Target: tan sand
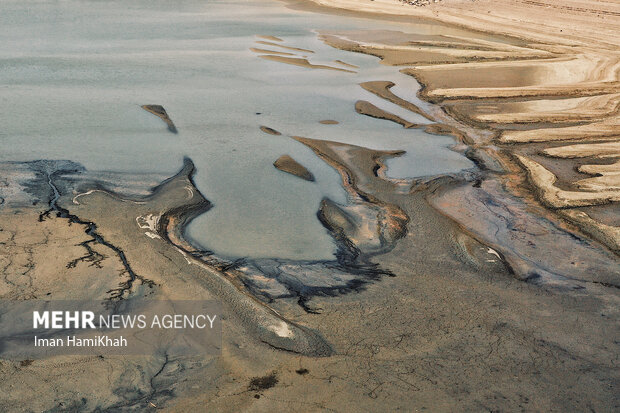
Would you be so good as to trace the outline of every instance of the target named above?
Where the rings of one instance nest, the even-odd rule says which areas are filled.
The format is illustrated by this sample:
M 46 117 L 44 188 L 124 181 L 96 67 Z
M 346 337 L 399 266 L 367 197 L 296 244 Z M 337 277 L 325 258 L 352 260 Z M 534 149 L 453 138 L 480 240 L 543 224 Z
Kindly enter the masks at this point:
M 334 60 L 334 62 L 351 68 L 357 69 L 360 67 L 353 64 L 347 63 L 341 60 Z
M 385 119 L 397 123 L 401 125 L 405 128 L 412 128 L 420 126 L 410 122 L 398 116 L 377 107 L 371 103 L 367 101 L 362 100 L 358 100 L 355 104 L 355 108 L 356 112 L 361 114 L 380 119 Z
M 428 114 L 412 103 L 401 98 L 392 93 L 390 90 L 395 84 L 389 81 L 371 81 L 362 83 L 359 85 L 366 90 L 382 98 L 400 106 L 410 111 L 421 115 L 430 120 L 433 120 Z
M 395 66 L 415 64 L 421 65 L 439 63 L 464 63 L 472 61 L 492 61 L 508 59 L 516 57 L 527 59 L 546 57 L 553 57 L 551 53 L 543 50 L 531 49 L 505 44 L 499 44 L 455 38 L 450 39 L 444 36 L 417 36 L 395 31 L 373 31 L 353 32 L 322 32 L 320 38 L 328 44 L 348 51 L 359 52 L 379 57 L 383 64 Z
M 250 50 L 256 53 L 268 54 L 286 56 L 296 56 L 292 53 L 284 52 L 258 48 L 250 48 Z
M 596 205 L 620 201 L 620 190 L 616 190 L 608 188 L 603 190 L 594 192 L 584 191 L 568 191 L 558 188 L 555 184 L 557 177 L 551 172 L 538 163 L 517 154 L 517 158 L 528 172 L 531 181 L 540 193 L 541 200 L 547 205 L 554 208 L 559 208 Z
M 563 209 L 558 212 L 569 219 L 569 220 L 580 224 L 580 228 L 590 234 L 593 238 L 602 240 L 604 244 L 608 246 L 613 251 L 620 254 L 620 228 L 618 227 L 604 224 L 593 219 L 585 212 L 575 209 Z
M 407 196 L 407 206 L 415 220 L 408 226 L 417 237 L 404 237 L 383 259 L 397 274 L 354 294 L 337 297 L 316 297 L 316 305 L 324 310 L 320 315 L 303 313 L 293 302 L 282 300 L 269 304 L 279 313 L 294 318 L 297 324 L 322 331 L 337 351 L 332 357 L 311 357 L 276 349 L 259 340 L 234 316 L 235 306 L 225 321 L 221 356 L 188 357 L 140 356 L 56 357 L 26 362 L 0 360 L 0 407 L 7 412 L 25 407 L 40 411 L 85 403 L 83 410 L 161 409 L 165 411 L 372 411 L 426 409 L 459 410 L 478 410 L 482 402 L 492 410 L 512 411 L 524 406 L 532 410 L 582 410 L 589 406 L 600 412 L 613 405 L 614 397 L 605 384 L 615 379 L 613 332 L 617 331 L 617 318 L 611 308 L 587 295 L 561 296 L 540 293 L 537 288 L 511 279 L 498 263 L 485 261 L 496 257 L 467 236 L 457 236 L 461 244 L 490 275 L 482 279 L 482 269 L 456 258 L 448 241 L 459 232 L 416 194 Z M 47 271 L 47 285 L 36 284 L 37 295 L 52 291 L 52 297 L 70 297 L 65 287 L 75 285 L 82 299 L 87 288 L 63 281 L 64 273 L 74 281 L 114 282 L 113 258 L 101 269 L 90 268 L 86 261 L 71 273 L 65 266 L 66 260 L 83 255 L 81 248 L 70 245 L 82 239 L 81 228 L 56 219 L 37 223 L 37 207 L 19 216 L 10 210 L 1 210 L 0 229 L 13 230 L 16 222 L 24 235 L 33 236 L 31 246 L 41 241 L 49 229 L 50 250 L 35 260 L 35 271 Z M 136 224 L 126 226 L 124 235 L 115 232 L 118 214 L 108 218 L 104 212 L 95 214 L 111 242 L 141 245 L 129 259 L 139 272 L 163 276 L 155 297 L 183 297 L 204 299 L 212 297 L 201 278 L 215 277 L 190 263 L 160 240 L 147 238 Z M 10 247 L 13 255 L 31 242 L 20 236 Z M 439 247 L 443 252 L 440 267 L 427 259 L 436 255 Z M 74 233 L 74 237 L 62 238 L 61 226 Z M 6 274 L 17 275 L 28 267 L 14 267 Z M 267 386 L 256 385 L 265 377 L 274 377 Z M 59 258 L 50 264 L 48 256 Z M 463 377 L 467 377 L 467 386 L 463 389 Z M 575 383 L 567 389 L 567 380 Z
M 547 128 L 528 130 L 523 131 L 519 130 L 511 130 L 505 131 L 501 134 L 500 143 L 520 143 L 543 142 L 594 139 L 605 140 L 616 139 L 619 134 L 620 120 L 616 117 L 610 117 L 603 121 L 590 123 L 584 125 L 553 128 Z
M 339 124 L 339 122 L 335 120 L 320 120 L 319 123 L 325 125 L 332 125 Z
M 576 144 L 564 146 L 560 146 L 543 150 L 544 155 L 561 158 L 575 158 L 596 156 L 601 158 L 610 157 L 620 157 L 620 135 L 618 141 L 590 144 Z
M 587 191 L 596 191 L 605 192 L 608 190 L 620 190 L 620 172 L 613 173 L 607 173 L 603 174 L 599 177 L 583 179 L 575 182 L 575 185 L 580 189 Z
M 273 46 L 285 49 L 294 51 L 298 51 L 306 53 L 314 53 L 314 51 L 306 49 L 287 46 L 276 43 L 275 43 L 268 41 L 256 41 L 256 43 L 266 45 Z
M 480 109 L 489 106 L 482 104 L 468 104 L 463 112 L 467 112 L 475 120 L 480 122 L 501 123 L 558 123 L 592 121 L 606 118 L 618 113 L 620 106 L 620 94 L 608 94 L 591 97 L 571 98 L 551 100 L 547 99 L 533 100 L 514 103 L 494 103 L 490 113 L 488 111 L 480 113 Z M 450 110 L 455 110 L 453 105 Z
M 474 239 L 430 205 L 427 197 L 448 185 L 428 183 L 401 191 L 401 185 L 384 176 L 384 160 L 403 153 L 378 151 L 341 143 L 296 137 L 338 172 L 352 201 L 352 209 L 324 202 L 319 214 L 348 235 L 350 243 L 368 251 L 381 252 L 365 265 L 375 268 L 375 261 L 395 273 L 347 294 L 313 297 L 312 304 L 321 314 L 306 313 L 294 297 L 283 297 L 268 303 L 252 295 L 237 276 L 244 268 L 232 268 L 200 253 L 183 239 L 183 224 L 210 206 L 191 182 L 191 163 L 151 194 L 132 200 L 103 191 L 87 191 L 76 199 L 70 190 L 60 203 L 81 218 L 96 225 L 98 234 L 123 251 L 135 273 L 153 280 L 153 285 L 134 283 L 124 297 L 148 295 L 154 299 L 219 299 L 226 308 L 221 356 L 169 356 L 163 347 L 161 354 L 138 356 L 53 357 L 35 360 L 0 360 L 0 410 L 73 410 L 100 411 L 160 409 L 166 411 L 405 411 L 415 410 L 476 411 L 482 407 L 500 412 L 527 409 L 534 411 L 610 410 L 617 399 L 608 384 L 617 378 L 615 339 L 618 328 L 618 288 L 606 287 L 609 277 L 600 271 L 581 271 L 587 281 L 581 290 L 555 294 L 512 278 L 500 255 Z M 16 208 L 0 207 L 0 264 L 4 269 L 0 290 L 15 299 L 35 297 L 105 299 L 109 289 L 128 279 L 114 251 L 94 243 L 94 250 L 108 256 L 96 267 L 98 256 L 75 244 L 88 240 L 83 227 L 52 214 L 41 222 L 36 218 L 48 205 L 27 202 Z M 536 243 L 547 234 L 522 223 L 509 229 L 510 237 Z M 566 251 L 549 242 L 536 245 L 552 260 L 566 261 Z M 45 177 L 36 178 L 45 197 Z M 573 250 L 578 267 L 585 264 Z M 354 221 L 374 214 L 374 220 Z M 76 268 L 66 266 L 77 258 Z
M 118 289 L 119 285 L 127 280 L 121 261 L 106 247 L 98 244 L 90 244 L 90 251 L 80 244 L 92 238 L 84 233 L 84 227 L 79 225 L 68 225 L 67 220 L 55 219 L 47 219 L 39 222 L 39 211 L 31 209 L 8 211 L 4 209 L 2 215 L 2 223 L 0 227 L 0 241 L 2 248 L 0 255 L 0 265 L 3 269 L 5 277 L 0 283 L 0 298 L 8 300 L 19 300 L 39 298 L 60 299 L 82 299 L 81 293 L 85 292 L 99 298 L 105 298 L 107 292 Z
M 307 181 L 313 182 L 315 179 L 313 174 L 306 168 L 295 160 L 289 155 L 282 155 L 273 163 L 274 167 L 282 171 L 298 177 Z
M 470 145 L 474 143 L 467 135 L 457 128 L 453 126 L 445 124 L 439 123 L 433 123 L 435 124 L 426 125 L 424 128 L 425 132 L 432 134 L 448 136 L 453 136 L 458 142 L 468 144 Z
M 257 35 L 257 37 L 267 40 L 271 41 L 282 42 L 283 40 L 277 37 L 269 35 Z
M 585 174 L 595 175 L 595 177 L 583 179 L 576 182 L 575 185 L 581 189 L 592 191 L 604 191 L 608 189 L 613 189 L 620 190 L 620 160 L 610 164 L 582 165 L 577 168 L 578 171 Z
M 278 131 L 272 128 L 265 126 L 260 126 L 260 130 L 268 134 L 278 136 L 282 134 Z
M 617 178 L 615 174 L 575 179 L 574 172 L 558 176 L 524 154 L 528 149 L 513 144 L 547 144 L 551 154 L 567 153 L 571 157 L 617 157 L 616 144 L 620 135 L 619 99 L 620 89 L 620 3 L 608 1 L 511 0 L 491 1 L 446 0 L 423 7 L 416 7 L 394 0 L 312 0 L 308 3 L 331 7 L 337 13 L 355 13 L 401 21 L 414 17 L 426 18 L 488 33 L 484 39 L 467 39 L 456 36 L 421 35 L 390 31 L 324 32 L 320 37 L 328 44 L 342 49 L 378 56 L 384 64 L 406 66 L 401 71 L 416 78 L 422 86 L 419 97 L 442 106 L 447 113 L 468 127 L 466 142 L 476 148 L 479 155 L 520 175 L 526 174 L 544 205 L 560 208 L 597 205 L 616 201 Z M 490 131 L 499 149 L 483 146 L 488 141 L 479 137 L 476 129 Z M 604 143 L 573 146 L 563 149 L 556 145 L 565 141 L 574 144 L 587 139 Z M 586 220 L 580 219 L 573 222 L 588 234 L 601 233 L 608 230 L 603 226 L 594 231 L 584 227 Z M 611 228 L 609 234 L 597 238 L 612 248 L 615 231 Z M 380 84 L 371 85 L 374 93 L 397 104 L 385 91 L 377 93 Z M 518 169 L 512 169 L 510 153 L 518 154 Z M 562 214 L 562 218 L 572 220 L 571 214 Z M 592 214 L 592 220 L 598 219 L 598 214 Z
M 531 39 L 537 42 L 564 45 L 600 45 L 605 47 L 616 46 L 620 30 L 620 5 L 615 1 L 582 0 L 561 1 L 557 0 L 505 0 L 501 1 L 489 0 L 478 0 L 474 2 L 467 0 L 446 0 L 424 7 L 409 6 L 397 0 L 309 0 L 314 4 L 338 10 L 365 13 L 380 18 L 392 18 L 402 21 L 409 21 L 413 17 L 434 20 L 488 33 L 496 33 Z
M 317 65 L 310 63 L 307 59 L 303 58 L 298 58 L 278 56 L 266 55 L 260 55 L 259 57 L 264 59 L 292 65 L 299 66 L 312 69 L 322 69 L 338 71 L 352 73 L 356 73 L 353 71 L 334 67 L 326 65 Z
M 451 187 L 446 179 L 400 190 L 398 184 L 382 176 L 381 158 L 397 155 L 331 142 L 297 138 L 340 173 L 345 189 L 355 200 L 350 210 L 324 201 L 322 209 L 334 225 L 350 233 L 352 243 L 372 250 L 383 239 L 402 237 L 376 259 L 396 274 L 365 286 L 354 294 L 313 298 L 313 305 L 323 310 L 321 314 L 304 313 L 293 296 L 267 304 L 250 295 L 232 270 L 194 256 L 199 253 L 184 241 L 180 228 L 193 208 L 206 208 L 208 203 L 194 188 L 188 176 L 179 175 L 162 190 L 136 204 L 100 191 L 82 195 L 71 211 L 97 224 L 102 236 L 123 249 L 136 272 L 154 278 L 155 288 L 135 284 L 133 294 L 154 293 L 156 298 L 219 299 L 228 307 L 221 357 L 61 357 L 30 361 L 0 361 L 0 410 L 58 410 L 275 411 L 613 411 L 617 404 L 618 291 L 617 278 L 589 266 L 574 252 L 588 241 L 576 240 L 565 249 L 545 240 L 552 228 L 533 226 L 510 205 L 481 204 L 486 210 L 497 209 L 517 218 L 517 224 L 507 228 L 508 238 L 534 245 L 525 255 L 543 252 L 545 264 L 575 266 L 580 288 L 559 294 L 511 278 L 503 254 L 477 241 L 471 228 L 485 215 L 459 197 L 447 196 L 431 208 L 433 195 Z M 91 296 L 99 298 L 127 278 L 119 261 L 107 249 L 97 247 L 96 253 L 112 255 L 93 267 L 99 256 L 75 245 L 86 240 L 82 227 L 54 217 L 38 223 L 39 206 L 25 205 L 18 209 L 0 208 L 0 264 L 4 268 L 0 291 L 12 298 Z M 449 0 L 421 9 L 386 0 L 334 0 L 338 3 L 372 10 L 388 6 L 398 12 L 408 8 L 432 18 L 447 6 L 436 18 L 486 29 L 534 36 L 547 44 L 598 44 L 609 52 L 609 39 L 617 35 L 616 24 L 608 21 L 617 14 L 618 3 L 568 0 L 563 2 L 514 0 L 504 2 Z M 534 184 L 556 203 L 599 201 L 599 193 L 557 189 L 554 173 L 524 155 L 520 159 Z M 612 249 L 620 251 L 618 227 L 606 226 L 578 208 L 562 208 L 557 212 Z M 380 208 L 371 225 L 350 225 L 356 216 L 366 216 L 374 205 Z M 480 193 L 498 181 L 489 179 L 479 185 L 462 185 L 470 195 Z M 616 167 L 584 164 L 582 172 L 606 174 Z M 447 218 L 440 213 L 460 208 L 463 218 Z M 594 95 L 609 93 L 602 84 L 587 90 Z M 614 264 L 613 258 L 602 254 L 598 266 Z M 506 179 L 519 181 L 520 175 L 513 173 L 508 164 Z M 430 125 L 439 134 L 454 126 Z M 500 146 L 508 154 L 523 144 Z M 552 90 L 541 84 L 537 98 Z M 578 87 L 562 85 L 562 90 L 578 93 Z M 467 142 L 475 148 L 477 135 L 472 134 Z M 289 330 L 293 336 L 284 338 L 276 333 Z M 493 220 L 488 231 L 500 232 Z M 522 13 L 532 16 L 527 28 Z M 598 7 L 601 15 L 590 13 L 590 7 Z M 66 268 L 77 257 L 76 269 Z M 557 33 L 563 27 L 567 37 Z
M 312 149 L 321 159 L 337 170 L 341 177 L 343 186 L 350 196 L 350 205 L 339 205 L 327 199 L 323 201 L 319 212 L 322 222 L 336 232 L 342 234 L 362 252 L 375 254 L 391 248 L 397 240 L 404 236 L 409 218 L 400 206 L 373 195 L 378 192 L 394 191 L 397 185 L 384 177 L 385 159 L 402 155 L 404 151 L 379 151 L 342 143 L 295 136 L 293 138 Z
M 147 111 L 159 117 L 167 124 L 169 131 L 173 133 L 177 133 L 176 127 L 172 121 L 169 117 L 165 109 L 160 105 L 143 105 L 142 108 Z
M 615 161 L 617 162 L 611 164 L 595 165 L 583 165 L 578 168 L 579 172 L 596 175 L 615 174 L 620 173 L 620 161 Z

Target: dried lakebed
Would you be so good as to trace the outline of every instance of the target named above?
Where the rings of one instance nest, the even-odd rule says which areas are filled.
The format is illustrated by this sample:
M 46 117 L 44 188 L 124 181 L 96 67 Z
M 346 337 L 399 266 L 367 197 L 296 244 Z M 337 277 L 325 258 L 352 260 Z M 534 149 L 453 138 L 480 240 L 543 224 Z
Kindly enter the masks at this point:
M 217 299 L 225 306 L 220 356 L 183 357 L 170 354 L 165 343 L 152 343 L 157 351 L 146 357 L 52 357 L 36 360 L 0 361 L 0 410 L 74 411 L 167 409 L 171 411 L 318 410 L 461 410 L 608 411 L 617 405 L 617 346 L 620 267 L 613 241 L 617 240 L 616 145 L 610 132 L 617 129 L 607 119 L 618 107 L 612 84 L 583 84 L 585 96 L 560 100 L 554 93 L 574 93 L 576 86 L 555 89 L 534 78 L 539 68 L 548 77 L 577 65 L 564 55 L 575 50 L 419 23 L 407 35 L 399 25 L 341 19 L 343 31 L 319 30 L 321 36 L 295 35 L 299 21 L 333 30 L 335 18 L 291 12 L 275 6 L 251 7 L 250 25 L 226 25 L 230 4 L 209 4 L 217 13 L 209 28 L 236 35 L 194 46 L 195 30 L 204 30 L 203 17 L 188 1 L 190 13 L 166 13 L 174 24 L 169 27 L 159 19 L 157 3 L 128 12 L 132 28 L 135 20 L 181 42 L 140 41 L 136 56 L 166 64 L 143 67 L 124 55 L 122 64 L 140 68 L 146 83 L 135 89 L 136 73 L 115 72 L 115 79 L 128 78 L 127 94 L 103 96 L 108 103 L 85 115 L 72 94 L 55 82 L 55 90 L 76 112 L 75 134 L 52 123 L 13 89 L 16 113 L 26 108 L 42 117 L 45 140 L 28 127 L 36 143 L 0 161 L 0 295 L 9 300 L 90 298 L 94 300 Z M 471 67 L 488 74 L 469 86 L 477 95 L 468 96 L 457 85 L 470 80 Z M 279 31 L 252 18 L 286 12 Z M 533 86 L 492 83 L 523 80 L 510 67 L 516 58 Z M 585 130 L 592 132 L 588 143 L 547 138 L 553 133 L 576 137 Z M 590 237 L 557 216 L 588 222 Z M 178 51 L 181 77 L 174 78 L 176 60 L 156 59 L 171 54 L 167 47 Z M 237 206 L 259 204 L 268 214 L 248 214 Z M 27 126 L 7 120 L 8 139 Z M 214 94 L 213 76 L 226 83 L 226 93 Z M 498 97 L 500 91 L 523 89 L 527 96 Z M 219 61 L 235 79 L 219 79 Z M 593 59 L 580 45 L 579 64 Z M 279 258 L 272 254 L 279 242 L 288 244 Z M 312 244 L 292 238 L 305 230 Z M 131 153 L 131 170 L 118 160 Z M 415 76 L 425 85 L 417 99 Z M 117 121 L 126 129 L 111 128 L 106 119 Z M 203 60 L 205 47 L 218 56 Z M 609 73 L 611 60 L 597 60 Z M 68 111 L 53 113 L 67 122 Z M 40 160 L 43 155 L 71 161 Z M 226 198 L 226 186 L 239 189 Z M 504 140 L 529 138 L 525 144 Z M 132 45 L 123 38 L 122 51 Z M 483 89 L 496 95 L 480 96 Z

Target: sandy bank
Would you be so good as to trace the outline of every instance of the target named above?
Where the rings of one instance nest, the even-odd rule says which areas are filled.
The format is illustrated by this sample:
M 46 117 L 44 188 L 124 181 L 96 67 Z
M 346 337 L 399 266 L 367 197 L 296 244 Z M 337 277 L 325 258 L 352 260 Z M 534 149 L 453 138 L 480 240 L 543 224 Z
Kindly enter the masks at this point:
M 605 1 L 542 1 L 508 0 L 499 2 L 447 0 L 419 8 L 394 0 L 316 0 L 311 3 L 329 7 L 336 12 L 361 13 L 371 17 L 403 21 L 427 18 L 477 31 L 472 36 L 410 33 L 386 30 L 321 32 L 320 38 L 333 47 L 379 57 L 382 64 L 397 66 L 402 73 L 415 77 L 422 87 L 418 97 L 442 107 L 429 119 L 450 124 L 454 131 L 460 130 L 461 141 L 470 145 L 469 154 L 486 165 L 502 165 L 514 178 L 497 177 L 522 196 L 533 193 L 542 204 L 552 209 L 575 208 L 574 213 L 557 212 L 556 217 L 570 222 L 614 250 L 619 243 L 618 228 L 609 223 L 607 210 L 598 206 L 618 202 L 618 163 L 608 161 L 620 158 L 617 147 L 620 131 L 618 94 L 620 90 L 620 3 Z M 384 99 L 419 114 L 419 109 L 390 92 L 391 82 L 363 82 L 362 87 Z M 457 124 L 441 117 L 447 113 Z M 374 110 L 361 112 L 373 116 Z M 602 167 L 601 172 L 588 173 Z M 481 38 L 480 32 L 489 33 Z
M 590 46 L 597 44 L 609 46 L 619 44 L 620 22 L 620 3 L 613 1 L 581 0 L 504 0 L 500 1 L 488 0 L 446 0 L 423 7 L 411 6 L 397 0 L 309 0 L 315 5 L 355 12 L 394 17 L 405 22 L 410 17 L 430 19 L 484 32 L 499 33 L 534 40 L 538 42 Z

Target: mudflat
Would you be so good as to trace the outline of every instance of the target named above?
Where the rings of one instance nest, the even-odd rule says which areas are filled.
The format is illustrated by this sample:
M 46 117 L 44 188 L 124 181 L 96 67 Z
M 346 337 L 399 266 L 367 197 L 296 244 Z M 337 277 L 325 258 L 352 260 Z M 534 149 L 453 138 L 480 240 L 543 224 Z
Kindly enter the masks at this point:
M 470 160 L 473 167 L 439 175 L 394 176 L 393 165 L 410 155 L 404 150 L 372 142 L 346 140 L 345 128 L 356 123 L 326 111 L 308 126 L 264 106 L 249 113 L 257 141 L 279 149 L 252 174 L 278 173 L 285 193 L 319 192 L 322 197 L 312 211 L 335 250 L 333 258 L 233 257 L 211 252 L 190 235 L 191 222 L 222 207 L 200 188 L 193 152 L 216 150 L 217 140 L 200 141 L 170 175 L 130 171 L 92 171 L 76 161 L 43 159 L 0 162 L 0 297 L 6 301 L 77 299 L 130 303 L 137 299 L 218 300 L 225 313 L 220 355 L 175 356 L 164 341 L 152 343 L 158 353 L 140 356 L 63 356 L 18 360 L 0 359 L 0 409 L 4 411 L 424 411 L 615 411 L 620 406 L 617 338 L 620 331 L 620 159 L 618 114 L 620 6 L 608 1 L 446 0 L 431 2 L 384 0 L 315 0 L 288 4 L 292 7 L 373 21 L 427 22 L 432 29 L 407 32 L 407 24 L 383 30 L 317 30 L 314 46 L 322 42 L 340 54 L 338 59 L 283 32 L 259 32 L 243 49 L 256 62 L 308 72 L 319 83 L 324 75 L 350 77 L 362 73 L 358 93 L 333 88 L 358 122 L 383 122 L 386 137 L 405 131 L 414 139 L 451 139 L 453 152 Z M 195 125 L 185 119 L 178 131 L 162 105 L 141 107 L 162 119 L 180 143 Z M 402 78 L 381 78 L 364 71 L 365 60 L 374 55 L 376 67 L 394 67 Z M 208 178 L 225 179 L 241 146 L 216 154 L 231 161 Z M 327 175 L 322 166 L 336 177 L 341 194 L 321 187 Z M 271 84 L 247 83 L 264 93 L 280 93 L 278 81 Z M 406 90 L 397 83 L 404 78 L 417 80 L 420 90 Z M 272 213 L 282 220 L 292 211 L 282 208 Z M 258 157 L 262 145 L 247 148 Z M 247 192 L 267 189 L 248 185 Z

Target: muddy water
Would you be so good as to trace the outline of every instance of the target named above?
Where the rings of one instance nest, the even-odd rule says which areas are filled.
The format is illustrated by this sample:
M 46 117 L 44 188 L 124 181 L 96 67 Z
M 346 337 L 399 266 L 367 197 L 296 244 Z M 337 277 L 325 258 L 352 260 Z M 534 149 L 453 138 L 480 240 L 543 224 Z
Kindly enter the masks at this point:
M 361 98 L 415 123 L 425 120 L 363 90 L 358 83 L 373 80 L 390 80 L 398 84 L 393 90 L 415 103 L 416 81 L 398 72 L 397 68 L 380 65 L 377 58 L 330 48 L 317 39 L 317 30 L 382 29 L 463 36 L 480 36 L 436 24 L 394 23 L 297 11 L 273 1 L 104 1 L 23 2 L 5 0 L 0 6 L 0 133 L 0 160 L 71 159 L 91 170 L 173 174 L 180 168 L 183 156 L 190 156 L 197 166 L 196 185 L 215 206 L 189 226 L 189 235 L 198 243 L 224 257 L 267 257 L 314 260 L 333 258 L 334 242 L 315 216 L 321 199 L 326 196 L 337 202 L 347 202 L 338 174 L 288 134 L 338 141 L 379 149 L 407 150 L 407 155 L 390 161 L 388 175 L 399 178 L 457 172 L 474 166 L 467 159 L 450 149 L 453 140 L 354 113 L 354 102 Z M 336 59 L 359 67 L 355 73 L 310 69 L 259 59 L 250 47 L 277 50 L 272 46 L 256 44 L 258 34 L 278 36 L 284 45 L 313 50 L 306 54 L 313 64 L 337 66 Z M 282 154 L 289 154 L 313 173 L 317 182 L 307 182 L 277 170 L 271 164 Z M 162 104 L 180 131 L 172 135 L 162 120 L 140 108 L 144 104 Z M 279 137 L 259 131 L 262 124 L 283 132 Z M 337 119 L 338 125 L 319 124 L 322 119 Z

